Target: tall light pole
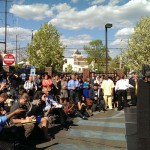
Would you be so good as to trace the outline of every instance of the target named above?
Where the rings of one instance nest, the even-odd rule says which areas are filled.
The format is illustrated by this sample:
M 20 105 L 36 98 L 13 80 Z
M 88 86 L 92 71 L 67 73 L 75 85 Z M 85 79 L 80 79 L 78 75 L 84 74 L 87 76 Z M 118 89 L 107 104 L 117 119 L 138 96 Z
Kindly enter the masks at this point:
M 108 71 L 108 49 L 107 42 L 108 44 L 107 37 L 107 28 L 111 28 L 112 26 L 112 24 L 108 23 L 105 25 L 105 39 L 106 45 L 105 43 L 106 47 L 106 70 L 105 72 L 107 75 Z
M 16 35 L 16 63 L 17 65 L 18 53 L 18 35 Z
M 8 0 L 6 0 L 5 3 L 5 47 L 4 51 L 5 55 L 7 51 L 6 48 L 7 50 L 7 12 L 8 14 L 7 9 L 7 4 Z

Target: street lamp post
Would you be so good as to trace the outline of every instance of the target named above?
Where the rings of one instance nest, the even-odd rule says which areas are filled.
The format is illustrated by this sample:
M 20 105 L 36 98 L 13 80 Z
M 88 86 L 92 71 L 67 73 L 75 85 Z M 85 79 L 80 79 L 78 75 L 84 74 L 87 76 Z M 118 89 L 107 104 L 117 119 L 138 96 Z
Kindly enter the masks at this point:
M 107 75 L 108 71 L 108 49 L 107 42 L 108 44 L 107 37 L 107 28 L 111 28 L 112 26 L 112 24 L 108 23 L 105 25 L 105 39 L 106 45 L 105 43 L 106 47 L 106 70 L 105 72 Z

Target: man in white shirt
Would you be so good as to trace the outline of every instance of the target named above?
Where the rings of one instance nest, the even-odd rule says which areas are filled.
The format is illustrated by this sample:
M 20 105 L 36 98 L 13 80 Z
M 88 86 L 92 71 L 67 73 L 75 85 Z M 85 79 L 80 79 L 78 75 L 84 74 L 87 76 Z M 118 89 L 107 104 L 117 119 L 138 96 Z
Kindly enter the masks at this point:
M 101 86 L 103 94 L 103 96 L 105 103 L 105 108 L 106 110 L 108 105 L 109 109 L 112 109 L 112 101 L 113 91 L 114 85 L 113 81 L 108 78 L 108 75 L 105 75 L 105 78 L 102 83 Z
M 27 92 L 28 96 L 29 94 L 30 100 L 31 102 L 33 99 L 34 94 L 37 89 L 37 85 L 36 84 L 33 80 L 33 77 L 31 76 L 29 76 L 29 78 L 24 84 L 24 88 Z
M 121 79 L 116 82 L 115 91 L 119 92 L 118 93 L 118 111 L 122 110 L 124 106 L 125 107 L 126 107 L 130 106 L 127 104 L 127 90 L 129 87 L 133 87 L 134 86 L 130 85 L 128 80 L 126 79 L 124 79 L 124 75 L 121 75 L 120 78 Z M 124 105 L 123 103 L 122 96 L 124 100 Z

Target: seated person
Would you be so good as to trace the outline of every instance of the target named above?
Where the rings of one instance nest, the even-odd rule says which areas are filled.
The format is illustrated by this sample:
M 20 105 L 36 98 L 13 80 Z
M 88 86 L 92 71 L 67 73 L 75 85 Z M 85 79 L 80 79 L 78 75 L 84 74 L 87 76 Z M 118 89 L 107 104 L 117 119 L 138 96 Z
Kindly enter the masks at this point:
M 27 105 L 29 101 L 29 98 L 27 94 L 25 92 L 20 98 L 17 103 L 14 104 L 11 108 L 10 112 L 14 111 L 15 110 L 20 107 L 25 109 L 26 111 L 26 112 L 19 115 L 16 115 L 12 117 L 12 122 L 15 124 L 20 124 L 18 123 L 25 124 L 21 127 L 23 127 L 25 132 L 24 134 L 27 139 L 29 137 L 31 133 L 34 128 L 34 124 L 35 122 L 40 123 L 41 123 L 41 124 L 44 134 L 46 140 L 51 140 L 51 137 L 48 136 L 48 127 L 49 123 L 47 118 L 39 116 L 29 115 L 27 113 L 28 110 Z M 34 123 L 26 124 L 29 122 L 33 122 Z
M 24 109 L 20 108 L 19 108 L 14 111 L 6 115 L 0 116 L 0 139 L 3 140 L 7 140 L 11 137 L 9 136 L 10 134 L 9 135 L 10 131 L 9 129 L 11 128 L 6 128 L 4 127 L 9 119 L 13 116 L 16 115 L 20 114 L 25 111 Z
M 100 88 L 99 90 L 99 86 L 96 82 L 92 88 L 90 88 L 89 93 L 89 97 L 92 101 L 93 99 L 92 109 L 91 107 L 92 111 L 92 112 L 96 111 L 97 106 L 100 105 L 101 101 L 101 96 L 102 94 Z M 105 106 L 101 106 L 104 112 L 105 111 L 107 110 L 103 107 Z
M 63 109 L 62 110 L 62 105 L 57 103 L 58 102 L 54 101 L 52 96 L 48 94 L 50 93 L 49 92 L 47 88 L 44 88 L 43 92 L 43 94 L 44 92 L 43 97 L 45 97 L 45 106 L 44 110 L 48 112 L 49 113 L 58 115 L 60 118 L 60 122 L 63 128 L 67 130 L 68 128 L 67 121 L 67 117 Z
M 4 103 L 7 99 L 7 94 L 6 93 L 2 93 L 0 96 L 0 116 L 2 114 L 6 114 L 6 111 L 4 107 Z
M 88 120 L 87 117 L 89 117 L 89 116 L 86 110 L 87 110 L 86 101 L 86 99 L 83 95 L 81 101 L 78 102 L 78 111 L 83 115 L 82 118 L 82 119 L 87 120 Z
M 5 91 L 6 87 L 6 83 L 5 82 L 1 82 L 3 83 L 0 83 L 0 94 L 1 94 Z

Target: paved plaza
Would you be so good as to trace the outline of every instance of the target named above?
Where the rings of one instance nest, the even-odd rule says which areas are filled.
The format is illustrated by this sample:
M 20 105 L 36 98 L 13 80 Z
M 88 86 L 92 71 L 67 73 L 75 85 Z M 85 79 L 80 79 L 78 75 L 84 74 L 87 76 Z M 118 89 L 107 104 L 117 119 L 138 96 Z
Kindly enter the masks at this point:
M 132 125 L 135 125 L 136 118 L 134 116 L 134 120 L 130 117 L 135 114 L 135 109 L 137 108 L 129 108 L 124 111 L 120 111 L 110 110 L 104 113 L 105 112 L 95 112 L 93 116 L 88 119 L 90 120 L 83 120 L 80 118 L 75 118 L 73 123 L 68 131 L 60 130 L 59 131 L 59 126 L 56 125 L 49 130 L 55 134 L 55 138 L 53 141 L 40 144 L 36 145 L 37 149 L 52 150 L 65 150 L 63 149 L 72 150 L 125 150 L 130 148 L 131 147 L 131 143 L 130 141 L 127 147 L 127 139 L 131 139 L 129 140 L 133 142 L 131 134 L 130 136 L 131 131 L 129 131 L 133 128 L 130 128 Z M 126 125 L 130 127 L 126 129 Z M 127 129 L 128 133 L 126 131 Z

